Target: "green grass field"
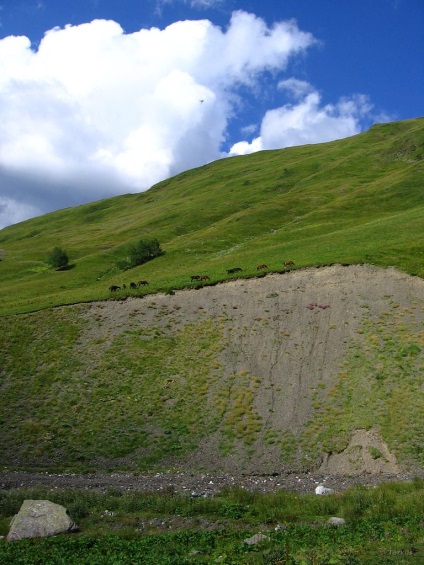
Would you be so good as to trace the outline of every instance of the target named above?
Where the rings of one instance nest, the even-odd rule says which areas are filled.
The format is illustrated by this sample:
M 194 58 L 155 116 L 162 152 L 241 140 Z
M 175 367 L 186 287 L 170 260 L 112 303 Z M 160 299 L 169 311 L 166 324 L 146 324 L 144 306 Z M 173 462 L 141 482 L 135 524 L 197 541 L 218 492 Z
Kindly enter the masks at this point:
M 25 563 L 48 565 L 63 563 L 70 565 L 102 565 L 123 564 L 180 565 L 192 563 L 202 563 L 287 565 L 344 564 L 348 565 L 421 563 L 424 552 L 424 487 L 422 479 L 402 484 L 383 484 L 376 488 L 355 487 L 345 492 L 328 496 L 302 495 L 281 491 L 274 494 L 261 494 L 237 490 L 224 491 L 212 498 L 196 498 L 171 492 L 146 494 L 111 491 L 103 494 L 71 491 L 44 491 L 40 490 L 0 492 L 0 535 L 7 535 L 9 522 L 25 498 L 46 499 L 64 505 L 81 529 L 81 533 L 47 539 L 23 540 L 7 544 L 0 539 L 0 562 L 12 565 Z M 243 541 L 260 532 L 267 537 L 261 544 L 250 546 Z M 339 527 L 329 526 L 326 521 L 332 516 L 343 517 L 347 524 Z
M 407 121 L 373 126 L 368 132 L 336 142 L 264 152 L 222 160 L 184 173 L 160 183 L 145 193 L 126 195 L 56 212 L 0 230 L 0 313 L 4 315 L 32 311 L 59 305 L 105 299 L 109 297 L 109 285 L 146 279 L 150 284 L 143 292 L 165 291 L 190 286 L 192 274 L 208 274 L 212 284 L 228 278 L 226 270 L 241 265 L 245 277 L 257 275 L 256 266 L 265 262 L 270 270 L 281 271 L 284 260 L 293 260 L 297 267 L 335 263 L 369 263 L 381 266 L 394 266 L 410 274 L 424 276 L 424 118 Z M 127 256 L 129 246 L 146 237 L 158 239 L 166 255 L 123 273 L 116 265 Z M 58 244 L 68 252 L 72 269 L 57 272 L 47 264 L 48 253 Z

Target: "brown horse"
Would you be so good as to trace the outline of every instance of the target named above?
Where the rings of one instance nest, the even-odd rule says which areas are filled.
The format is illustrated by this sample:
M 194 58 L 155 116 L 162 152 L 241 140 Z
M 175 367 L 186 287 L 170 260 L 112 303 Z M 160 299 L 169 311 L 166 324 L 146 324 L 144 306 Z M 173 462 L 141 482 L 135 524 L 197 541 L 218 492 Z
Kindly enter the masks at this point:
M 109 291 L 111 292 L 115 292 L 122 289 L 120 288 L 122 287 L 115 285 L 113 285 L 109 287 Z
M 289 260 L 287 261 L 285 261 L 284 264 L 285 267 L 289 266 L 293 266 L 296 264 L 293 261 Z
M 191 281 L 198 280 L 200 279 L 200 275 L 195 275 L 191 276 Z
M 210 280 L 210 277 L 207 275 L 201 275 L 203 276 L 199 276 L 198 280 L 202 281 L 209 280 Z
M 150 284 L 145 280 L 140 280 L 139 282 L 138 280 L 137 287 L 141 286 L 145 286 Z
M 263 264 L 258 266 L 257 265 L 257 270 L 266 270 L 268 269 L 267 265 Z
M 227 272 L 228 274 L 232 274 L 237 272 L 241 272 L 243 269 L 239 267 L 235 267 L 237 268 L 228 269 Z

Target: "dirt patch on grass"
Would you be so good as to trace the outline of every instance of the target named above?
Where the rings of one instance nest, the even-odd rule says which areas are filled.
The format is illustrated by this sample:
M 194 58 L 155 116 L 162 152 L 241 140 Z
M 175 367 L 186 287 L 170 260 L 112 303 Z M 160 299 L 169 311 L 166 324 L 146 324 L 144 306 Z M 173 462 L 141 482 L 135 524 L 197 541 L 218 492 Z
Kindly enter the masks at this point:
M 400 466 L 398 465 L 394 456 L 389 450 L 387 445 L 381 438 L 380 434 L 375 430 L 357 430 L 353 435 L 346 449 L 339 453 L 331 454 L 326 454 L 325 459 L 320 467 L 319 472 L 334 475 L 359 475 L 371 473 L 372 474 L 396 474 L 401 472 Z

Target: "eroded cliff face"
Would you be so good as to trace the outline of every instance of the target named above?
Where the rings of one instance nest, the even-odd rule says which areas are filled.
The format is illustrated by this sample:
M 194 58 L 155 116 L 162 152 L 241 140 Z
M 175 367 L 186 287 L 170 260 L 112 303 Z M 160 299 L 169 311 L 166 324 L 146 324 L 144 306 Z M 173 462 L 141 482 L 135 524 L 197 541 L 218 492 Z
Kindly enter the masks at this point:
M 327 473 L 382 472 L 423 469 L 424 416 L 424 280 L 391 269 L 385 270 L 369 266 L 335 266 L 297 270 L 248 280 L 240 279 L 196 290 L 78 305 L 15 318 L 20 330 L 9 329 L 2 399 L 4 432 L 1 439 L 2 465 L 18 468 L 61 469 L 125 470 L 143 471 L 156 469 L 261 474 L 316 470 Z M 12 356 L 15 337 L 27 357 L 17 360 Z
M 395 452 L 406 464 L 412 458 L 400 444 L 404 441 L 393 428 L 396 418 L 413 418 L 420 414 L 419 407 L 408 416 L 404 401 L 418 402 L 414 392 L 420 384 L 419 368 L 423 358 L 424 282 L 392 269 L 384 270 L 368 266 L 337 266 L 313 268 L 248 280 L 237 280 L 211 287 L 165 295 L 93 304 L 87 310 L 88 334 L 102 335 L 105 331 L 112 340 L 130 330 L 156 328 L 158 333 L 171 337 L 189 326 L 192 332 L 178 354 L 187 358 L 187 373 L 184 362 L 163 368 L 163 398 L 162 411 L 172 414 L 183 397 L 186 407 L 202 405 L 196 432 L 202 429 L 187 456 L 166 456 L 162 463 L 179 468 L 268 473 L 292 470 L 317 469 L 324 459 L 334 473 L 338 470 L 333 456 L 346 450 L 358 429 L 375 429 L 375 454 L 381 451 L 381 441 L 387 442 L 387 454 L 373 458 L 376 473 L 391 454 L 392 469 L 396 469 Z M 202 356 L 209 344 L 204 331 L 214 332 L 215 347 L 210 355 Z M 404 400 L 396 397 L 403 385 L 403 371 L 415 376 L 403 392 Z M 367 464 L 359 453 L 355 468 L 366 470 Z M 203 385 L 197 389 L 192 382 L 198 378 Z M 417 433 L 411 443 L 421 441 L 417 427 Z M 203 349 L 195 349 L 203 339 Z M 403 346 L 403 354 L 396 350 Z
M 326 454 L 325 459 L 318 470 L 320 473 L 332 475 L 345 475 L 382 474 L 395 475 L 400 473 L 402 469 L 398 464 L 394 455 L 389 450 L 387 444 L 382 440 L 378 431 L 374 430 L 363 430 L 356 430 L 352 436 L 347 447 L 341 453 Z

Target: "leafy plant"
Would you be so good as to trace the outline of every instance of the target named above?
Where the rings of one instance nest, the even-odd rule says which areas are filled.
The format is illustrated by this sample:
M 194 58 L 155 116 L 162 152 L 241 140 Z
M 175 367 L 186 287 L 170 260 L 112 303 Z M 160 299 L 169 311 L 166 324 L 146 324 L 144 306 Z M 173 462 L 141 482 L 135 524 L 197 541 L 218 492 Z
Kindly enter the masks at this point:
M 59 247 L 54 247 L 50 253 L 48 257 L 48 263 L 57 270 L 65 270 L 69 265 L 69 257 L 67 252 L 63 249 Z
M 118 263 L 119 266 L 125 270 L 136 267 L 164 254 L 164 252 L 161 248 L 159 241 L 156 239 L 141 239 L 139 242 L 130 247 L 129 254 L 127 259 Z

